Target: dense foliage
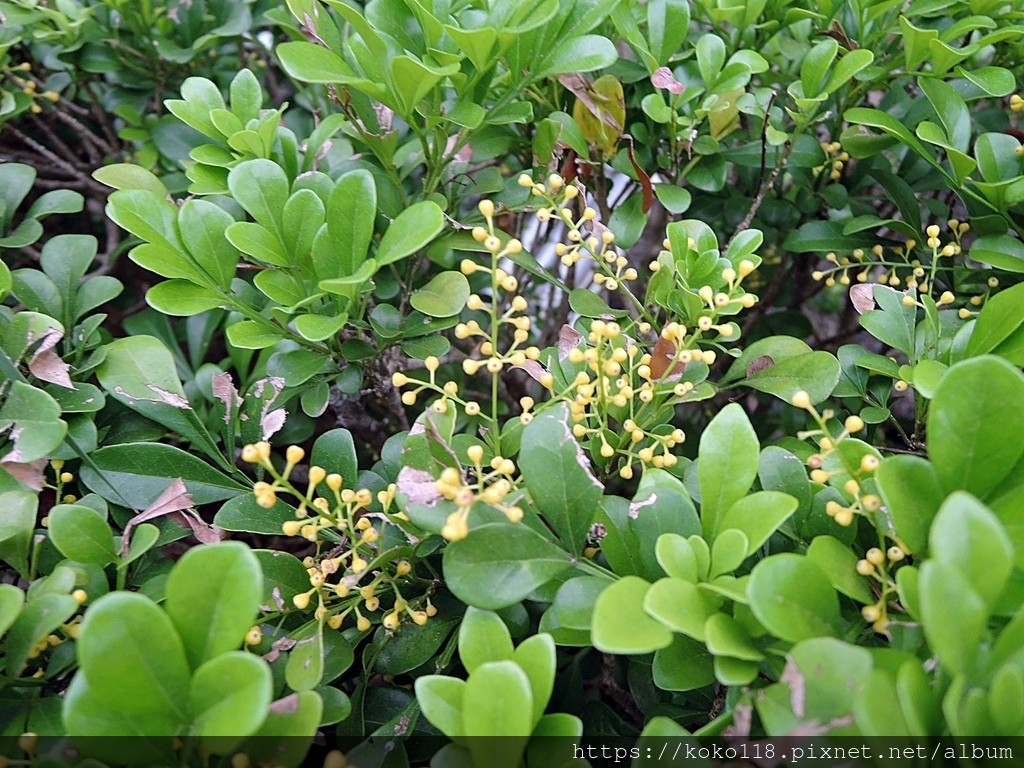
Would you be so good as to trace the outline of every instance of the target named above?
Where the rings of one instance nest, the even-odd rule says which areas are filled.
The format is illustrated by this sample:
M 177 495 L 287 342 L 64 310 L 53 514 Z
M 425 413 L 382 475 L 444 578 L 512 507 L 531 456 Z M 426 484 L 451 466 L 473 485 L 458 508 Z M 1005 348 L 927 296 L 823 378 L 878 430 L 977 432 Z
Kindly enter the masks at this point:
M 138 743 L 80 742 L 107 763 L 299 765 L 314 735 L 359 765 L 543 766 L 530 737 L 897 735 L 918 737 L 1024 735 L 1024 154 L 1017 83 L 1024 74 L 1024 14 L 1003 0 L 746 0 L 287 0 L 286 6 L 225 0 L 0 0 L 0 560 L 0 736 L 22 737 L 2 753 L 58 756 L 68 736 L 154 735 L 141 755 Z M 500 751 L 469 736 L 511 735 Z

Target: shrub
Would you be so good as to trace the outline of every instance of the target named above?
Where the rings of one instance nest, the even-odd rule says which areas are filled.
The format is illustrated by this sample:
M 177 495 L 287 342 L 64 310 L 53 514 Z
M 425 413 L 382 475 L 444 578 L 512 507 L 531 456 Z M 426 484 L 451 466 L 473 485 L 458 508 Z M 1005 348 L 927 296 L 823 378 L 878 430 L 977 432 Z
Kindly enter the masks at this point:
M 461 4 L 291 0 L 285 9 L 224 2 L 146 6 L 4 2 L 2 144 L 11 159 L 39 161 L 0 167 L 0 299 L 0 528 L 3 733 L 27 733 L 14 748 L 59 761 L 60 737 L 149 735 L 150 760 L 301 763 L 316 732 L 360 765 L 437 760 L 482 766 L 543 764 L 542 737 L 897 735 L 925 739 L 1024 734 L 1022 552 L 1024 337 L 1020 64 L 1022 37 L 1007 6 L 728 4 L 679 0 L 546 0 Z M 84 741 L 110 765 L 135 759 L 100 741 Z M 470 736 L 513 736 L 502 748 Z

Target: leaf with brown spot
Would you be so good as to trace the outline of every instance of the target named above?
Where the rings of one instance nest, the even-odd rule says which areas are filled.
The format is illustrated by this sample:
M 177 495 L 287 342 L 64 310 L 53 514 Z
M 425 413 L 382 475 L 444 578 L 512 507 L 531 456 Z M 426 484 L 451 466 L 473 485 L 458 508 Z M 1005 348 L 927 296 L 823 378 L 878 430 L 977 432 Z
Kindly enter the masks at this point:
M 131 532 L 136 525 L 160 517 L 184 510 L 188 510 L 194 508 L 194 502 L 182 479 L 177 477 L 170 485 L 148 508 L 131 518 L 124 527 L 122 543 L 122 554 L 125 555 L 129 552 Z
M 748 364 L 746 376 L 749 377 L 761 371 L 774 366 L 775 362 L 773 358 L 767 355 L 763 355 L 755 358 Z

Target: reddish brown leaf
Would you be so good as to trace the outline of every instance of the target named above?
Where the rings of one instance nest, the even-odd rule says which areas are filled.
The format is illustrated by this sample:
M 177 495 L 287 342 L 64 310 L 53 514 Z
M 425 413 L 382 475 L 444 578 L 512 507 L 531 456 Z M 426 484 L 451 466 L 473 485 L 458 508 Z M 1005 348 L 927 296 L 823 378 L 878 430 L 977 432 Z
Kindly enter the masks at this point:
M 657 88 L 669 90 L 672 94 L 679 94 L 683 93 L 685 86 L 675 78 L 671 70 L 667 67 L 661 67 L 654 72 L 651 78 L 652 84 Z
M 55 328 L 50 328 L 43 336 L 36 350 L 28 363 L 28 367 L 32 374 L 41 380 L 66 388 L 74 390 L 76 388 L 69 377 L 70 365 L 66 363 L 53 351 L 53 347 L 60 341 L 64 334 Z
M 650 177 L 647 173 L 638 163 L 635 157 L 633 138 L 627 134 L 623 134 L 623 138 L 628 139 L 628 156 L 642 188 L 643 200 L 642 210 L 645 214 L 649 211 L 653 202 L 654 192 L 652 183 Z
M 666 374 L 675 357 L 677 348 L 675 342 L 660 336 L 651 354 L 650 366 L 652 379 L 670 382 L 677 380 L 681 377 L 685 369 L 685 364 L 677 361 L 670 372 Z

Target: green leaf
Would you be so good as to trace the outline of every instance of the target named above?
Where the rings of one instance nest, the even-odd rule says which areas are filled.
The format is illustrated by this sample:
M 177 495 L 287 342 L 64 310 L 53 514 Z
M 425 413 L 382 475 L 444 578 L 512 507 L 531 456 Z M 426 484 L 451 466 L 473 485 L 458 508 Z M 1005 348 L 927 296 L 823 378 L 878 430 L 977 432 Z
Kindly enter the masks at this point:
M 1016 81 L 1011 71 L 1001 67 L 990 66 L 978 69 L 966 70 L 957 66 L 954 71 L 957 76 L 970 80 L 989 95 L 998 98 L 1004 97 L 1012 93 L 1016 87 Z
M 292 638 L 297 641 L 289 656 L 285 672 L 285 678 L 289 687 L 298 691 L 309 691 L 320 685 L 324 676 L 325 656 L 324 625 L 320 622 L 314 622 L 307 625 Z
M 749 661 L 759 661 L 764 658 L 764 654 L 755 647 L 749 635 L 742 625 L 732 617 L 724 613 L 714 613 L 707 621 L 705 630 L 706 640 L 709 651 L 716 656 L 726 656 Z
M 6 658 L 4 659 L 8 678 L 16 678 L 20 676 L 34 646 L 69 620 L 78 609 L 78 602 L 68 595 L 51 593 L 33 597 L 14 620 L 4 640 Z
M 537 61 L 530 80 L 538 80 L 563 74 L 588 72 L 609 67 L 617 60 L 618 56 L 613 43 L 606 38 L 598 35 L 587 34 L 561 41 L 558 45 L 553 46 L 548 53 Z
M 988 354 L 997 354 L 1017 366 L 1024 366 L 1024 282 L 998 292 L 987 301 L 977 319 L 968 344 L 967 354 L 972 357 Z
M 841 375 L 841 367 L 837 359 L 829 352 L 819 351 L 785 359 L 755 372 L 740 383 L 759 391 L 774 395 L 788 403 L 796 392 L 802 390 L 807 391 L 811 398 L 812 403 L 818 403 L 828 398 L 832 393 Z
M 168 577 L 166 589 L 166 610 L 181 639 L 190 664 L 194 670 L 205 662 L 240 645 L 245 634 L 255 621 L 263 591 L 262 574 L 258 560 L 248 547 L 238 542 L 224 542 L 190 549 L 178 562 Z
M 657 560 L 662 569 L 671 577 L 695 583 L 698 581 L 698 565 L 696 556 L 687 538 L 681 535 L 673 533 L 666 533 L 658 537 L 655 550 Z
M 272 508 L 264 509 L 258 505 L 255 495 L 251 493 L 243 493 L 230 499 L 221 505 L 214 518 L 214 524 L 228 531 L 239 531 L 280 536 L 284 522 L 295 518 L 295 510 L 279 498 Z
M 842 627 L 837 596 L 826 574 L 812 560 L 793 553 L 784 553 L 767 558 L 758 563 L 752 571 L 747 590 L 751 609 L 758 620 L 774 635 L 790 642 L 797 642 L 813 637 L 839 634 Z
M 662 469 L 648 469 L 644 473 L 628 512 L 630 530 L 634 532 L 639 543 L 636 549 L 644 566 L 644 574 L 653 579 L 661 576 L 657 551 L 657 544 L 662 534 L 672 533 L 687 536 L 700 533 L 701 525 L 696 510 L 682 481 Z
M 701 436 L 698 463 L 698 473 L 701 492 L 701 515 L 705 538 L 712 539 L 720 527 L 720 520 L 730 507 L 746 494 L 757 475 L 760 442 L 740 404 L 732 403 L 723 408 L 710 423 Z
M 146 302 L 156 310 L 170 316 L 192 316 L 214 309 L 226 306 L 227 301 L 214 291 L 185 280 L 169 280 L 158 283 L 146 292 Z
M 518 646 L 512 656 L 512 660 L 525 672 L 529 681 L 533 702 L 532 717 L 534 726 L 539 722 L 546 709 L 554 687 L 556 668 L 556 646 L 551 634 L 541 633 L 529 637 Z
M 97 377 L 104 389 L 113 397 L 133 410 L 177 433 L 193 443 L 224 467 L 228 466 L 206 428 L 191 408 L 177 374 L 173 356 L 159 340 L 151 336 L 133 336 L 112 341 L 106 347 L 106 357 L 96 371 Z
M 332 317 L 313 314 L 303 314 L 295 318 L 295 330 L 304 338 L 311 341 L 323 341 L 332 338 L 338 334 L 348 321 L 348 313 L 344 313 Z
M 656 651 L 652 667 L 653 679 L 656 685 L 663 690 L 674 691 L 687 691 L 705 687 L 715 681 L 714 659 L 704 644 L 682 635 L 675 635 L 671 645 Z M 653 718 L 645 729 L 645 733 L 659 720 L 667 720 L 667 718 Z M 668 722 L 682 733 L 681 727 L 670 720 Z M 673 733 L 669 735 L 683 735 L 680 733 Z
M 585 288 L 573 289 L 569 294 L 569 304 L 571 309 L 584 317 L 596 318 L 611 314 L 616 314 L 600 296 Z
M 254 734 L 263 722 L 272 700 L 273 682 L 269 665 L 256 655 L 239 651 L 234 651 L 211 658 L 195 670 L 190 683 L 189 701 L 193 734 L 208 740 L 203 743 L 216 754 L 223 754 L 235 748 L 244 737 Z
M 825 83 L 823 93 L 830 94 L 850 81 L 853 77 L 871 64 L 874 60 L 874 54 L 866 48 L 860 48 L 846 53 L 839 59 Z
M 1024 273 L 1024 244 L 1018 238 L 1003 234 L 988 234 L 977 238 L 972 244 L 969 252 L 970 258 L 1015 273 Z
M 289 266 L 289 258 L 284 246 L 275 234 L 264 226 L 250 222 L 235 222 L 225 229 L 225 235 L 228 241 L 241 252 L 259 261 L 276 266 L 285 267 Z
M 478 608 L 496 610 L 518 603 L 534 590 L 572 567 L 573 559 L 560 547 L 524 525 L 518 524 L 488 523 L 472 530 L 466 538 L 450 543 L 445 549 L 443 561 L 444 573 L 448 587 L 461 601 Z
M 711 568 L 709 572 L 709 578 L 714 579 L 718 576 L 731 573 L 739 568 L 751 548 L 746 535 L 743 531 L 737 528 L 720 528 L 715 537 L 712 547 Z
M 0 584 L 0 639 L 4 635 L 14 622 L 22 610 L 25 602 L 25 592 L 11 584 Z
M 92 465 L 83 466 L 80 475 L 82 481 L 89 489 L 113 503 L 130 505 L 139 510 L 146 509 L 163 493 L 174 479 L 182 478 L 196 505 L 220 501 L 248 492 L 247 488 L 233 480 L 194 455 L 170 445 L 150 443 L 130 443 L 102 448 L 92 454 Z
M 279 242 L 284 242 L 282 224 L 283 211 L 289 195 L 289 182 L 283 169 L 277 163 L 263 159 L 253 159 L 239 164 L 230 170 L 228 177 L 228 185 L 232 196 L 253 219 L 275 235 Z
M 467 685 L 465 680 L 443 675 L 426 675 L 415 680 L 415 690 L 417 702 L 428 721 L 448 737 L 453 738 L 465 735 L 462 717 L 463 702 Z
M 682 214 L 688 209 L 691 203 L 691 197 L 690 193 L 687 189 L 671 184 L 657 184 L 655 187 L 655 194 L 666 210 L 673 214 Z
M 567 410 L 563 407 L 546 410 L 534 418 L 523 432 L 519 461 L 530 494 L 539 511 L 554 530 L 570 553 L 577 554 L 582 552 L 603 488 L 590 471 L 589 462 L 570 430 Z
M 438 205 L 431 201 L 423 201 L 405 209 L 394 219 L 382 238 L 377 250 L 376 259 L 379 266 L 390 264 L 414 253 L 424 247 L 444 229 L 444 214 Z
M 959 570 L 973 589 L 988 606 L 992 606 L 1003 589 L 1013 570 L 1014 550 L 1001 523 L 994 513 L 969 494 L 959 491 L 948 497 L 933 521 L 929 535 L 930 554 L 934 560 Z
M 472 739 L 468 742 L 475 765 L 485 765 L 497 768 L 516 768 L 519 764 L 534 725 L 532 716 L 534 704 L 529 681 L 524 671 L 511 660 L 484 664 L 469 677 L 463 695 L 463 728 L 466 736 L 489 737 Z
M 183 243 L 197 263 L 210 277 L 214 285 L 228 290 L 235 275 L 238 256 L 236 249 L 228 240 L 224 232 L 236 221 L 229 213 L 220 207 L 206 200 L 194 199 L 184 203 L 179 212 L 179 228 Z
M 865 604 L 872 603 L 874 599 L 868 580 L 857 573 L 856 568 L 858 558 L 848 545 L 831 536 L 816 536 L 807 549 L 807 557 L 814 562 L 827 574 L 832 585 L 836 590 L 853 599 Z
M 226 331 L 227 338 L 231 345 L 240 349 L 264 349 L 272 346 L 284 338 L 284 333 L 265 323 L 247 320 L 229 326 Z
M 647 653 L 669 646 L 672 641 L 672 632 L 659 621 L 649 615 L 644 609 L 645 599 L 652 586 L 649 582 L 634 576 L 626 576 L 605 589 L 598 598 L 594 611 L 592 630 L 593 646 L 604 653 L 625 654 L 638 654 Z
M 873 297 L 880 308 L 866 312 L 859 317 L 860 324 L 876 338 L 895 349 L 903 352 L 909 356 L 913 355 L 915 347 L 916 305 L 906 306 L 902 303 L 903 294 L 885 286 L 874 286 Z
M 465 306 L 470 293 L 469 282 L 461 272 L 453 271 L 446 271 L 437 275 L 424 286 L 411 295 L 410 302 L 414 309 L 432 317 L 449 317 L 459 314 Z
M 329 473 L 336 473 L 341 475 L 344 487 L 357 488 L 358 465 L 355 445 L 351 434 L 347 429 L 337 428 L 326 432 L 319 436 L 314 443 L 311 455 L 311 464 L 322 467 Z M 329 489 L 325 481 L 316 486 L 318 493 L 326 498 L 332 498 L 333 494 Z
M 60 419 L 61 409 L 54 399 L 44 391 L 21 381 L 15 381 L 11 386 L 5 402 L 0 410 L 0 434 L 5 434 L 12 443 L 4 457 L 4 462 L 29 463 L 46 457 L 60 446 L 67 431 L 67 423 Z
M 170 619 L 155 603 L 139 594 L 119 591 L 102 596 L 90 606 L 82 623 L 77 646 L 80 671 L 96 701 L 106 707 L 137 716 L 156 715 L 183 724 L 188 721 L 188 694 L 191 675 L 181 641 Z
M 875 480 L 890 515 L 895 532 L 914 554 L 920 556 L 926 554 L 929 528 L 946 495 L 942 488 L 935 466 L 923 457 L 905 455 L 887 458 L 876 470 Z
M 377 212 L 377 190 L 372 176 L 366 169 L 357 169 L 340 177 L 327 203 L 327 227 L 314 243 L 313 258 L 317 276 L 322 280 L 355 275 L 366 260 L 374 229 L 374 222 Z M 323 244 L 318 242 L 321 237 L 326 238 Z
M 983 599 L 972 587 L 966 576 L 957 568 L 952 565 L 930 559 L 921 565 L 919 583 L 921 617 L 925 635 L 933 653 L 937 654 L 943 667 L 955 674 L 966 673 L 974 666 L 978 657 L 977 649 L 986 625 L 988 610 Z
M 805 55 L 800 68 L 800 75 L 803 93 L 806 98 L 812 98 L 828 92 L 824 88 L 825 78 L 838 52 L 838 42 L 830 37 L 815 44 Z
M 65 557 L 78 562 L 104 564 L 115 562 L 117 557 L 111 529 L 105 518 L 98 512 L 88 507 L 78 505 L 62 504 L 53 507 L 48 514 L 49 522 L 48 528 L 50 537 L 56 547 Z
M 1009 405 L 1024 401 L 1024 375 L 1005 360 L 990 356 L 981 356 L 964 361 L 950 368 L 943 379 L 932 401 L 927 424 L 929 454 L 943 488 L 949 493 L 962 488 L 983 500 L 1006 477 L 1024 453 L 1024 441 L 1019 440 L 1024 431 L 1024 411 Z
M 512 641 L 506 625 L 496 613 L 469 607 L 461 623 L 458 643 L 460 660 L 469 674 L 484 663 L 511 659 L 513 655 Z
M 4 509 L 4 515 L 0 530 L 0 559 L 9 564 L 25 578 L 29 578 L 29 556 L 36 524 L 38 508 L 38 494 L 27 491 L 8 491 L 0 495 L 0 509 Z
M 168 195 L 168 190 L 162 181 L 150 171 L 138 165 L 127 163 L 116 163 L 101 167 L 94 171 L 92 175 L 96 180 L 115 189 L 144 189 L 162 197 Z
M 748 546 L 744 556 L 748 556 L 756 552 L 781 525 L 791 516 L 798 506 L 797 499 L 787 494 L 773 491 L 761 491 L 742 498 L 732 505 L 722 518 L 719 527 L 719 532 L 731 529 L 739 529 L 747 536 Z
M 323 703 L 321 697 L 313 691 L 304 691 L 289 695 L 272 703 L 268 713 L 255 738 L 248 742 L 247 751 L 254 763 L 273 763 L 290 768 L 296 768 L 302 764 L 323 715 Z
M 178 233 L 177 222 L 178 209 L 160 194 L 149 189 L 126 189 L 113 192 L 108 199 L 106 210 L 108 217 L 120 226 L 143 240 L 175 253 L 184 255 L 185 250 Z
M 719 610 L 720 601 L 697 588 L 694 583 L 677 578 L 659 579 L 650 587 L 644 596 L 643 609 L 651 616 L 667 627 L 702 642 L 706 640 L 705 629 L 707 619 Z
M 961 152 L 968 151 L 972 134 L 970 114 L 963 99 L 952 86 L 942 80 L 933 78 L 919 78 L 918 83 L 941 121 L 950 144 Z

